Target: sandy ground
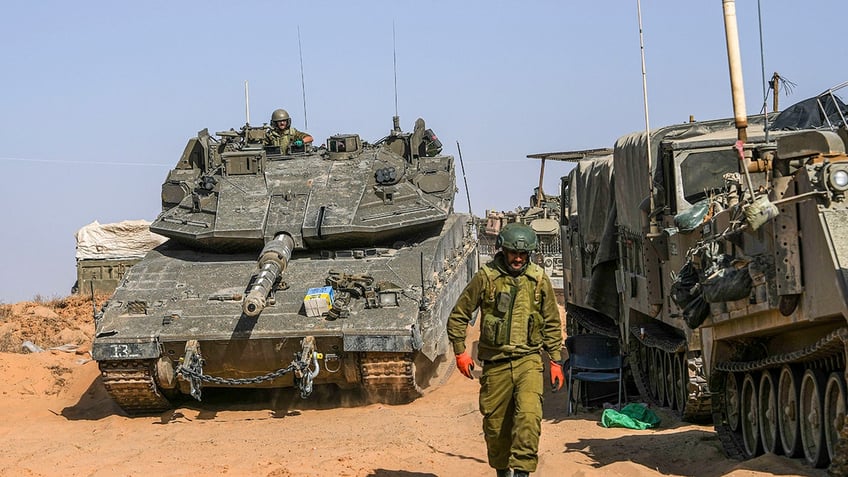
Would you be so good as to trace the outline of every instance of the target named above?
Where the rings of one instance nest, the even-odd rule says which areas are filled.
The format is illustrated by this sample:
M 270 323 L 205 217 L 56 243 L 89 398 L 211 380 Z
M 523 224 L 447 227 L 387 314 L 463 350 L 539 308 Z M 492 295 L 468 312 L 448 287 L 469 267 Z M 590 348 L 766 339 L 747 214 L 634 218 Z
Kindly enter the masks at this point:
M 183 402 L 175 409 L 160 415 L 129 418 L 109 398 L 102 385 L 97 367 L 87 352 L 92 331 L 90 302 L 65 300 L 64 307 L 55 303 L 0 305 L 0 459 L 0 475 L 33 476 L 119 476 L 128 475 L 189 476 L 207 475 L 420 477 L 443 476 L 492 476 L 495 472 L 488 467 L 477 405 L 478 382 L 453 373 L 447 382 L 411 404 L 399 406 L 364 404 L 356 394 L 318 388 L 308 401 L 289 391 L 252 391 L 204 392 L 204 403 Z M 600 410 L 586 411 L 567 417 L 563 394 L 546 391 L 538 476 L 559 476 L 824 476 L 797 461 L 768 455 L 744 463 L 725 459 L 711 427 L 682 423 L 669 413 L 658 411 L 663 420 L 660 429 L 640 431 L 599 426 Z M 22 339 L 29 339 L 47 351 L 27 354 L 19 353 Z M 48 349 L 66 343 L 78 345 L 60 350 Z

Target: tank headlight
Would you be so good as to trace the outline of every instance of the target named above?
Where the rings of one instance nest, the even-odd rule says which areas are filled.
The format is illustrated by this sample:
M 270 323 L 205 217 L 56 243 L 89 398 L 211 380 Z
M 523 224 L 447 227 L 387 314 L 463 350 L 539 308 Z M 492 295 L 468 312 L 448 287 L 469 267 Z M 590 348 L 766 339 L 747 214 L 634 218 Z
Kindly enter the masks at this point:
M 848 188 L 848 165 L 842 164 L 835 165 L 831 165 L 828 172 L 828 184 L 831 189 L 838 192 L 845 192 Z

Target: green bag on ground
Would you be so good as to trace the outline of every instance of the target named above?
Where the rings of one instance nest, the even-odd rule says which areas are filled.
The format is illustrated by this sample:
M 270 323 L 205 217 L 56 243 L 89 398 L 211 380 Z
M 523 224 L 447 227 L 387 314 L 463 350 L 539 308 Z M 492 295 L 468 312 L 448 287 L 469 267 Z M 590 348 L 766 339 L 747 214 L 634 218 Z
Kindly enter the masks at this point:
M 602 414 L 601 419 L 601 425 L 608 428 L 613 427 L 623 427 L 633 429 L 641 430 L 658 427 L 661 421 L 657 415 L 644 404 L 638 403 L 630 403 L 625 406 L 619 411 L 612 409 L 605 409 Z

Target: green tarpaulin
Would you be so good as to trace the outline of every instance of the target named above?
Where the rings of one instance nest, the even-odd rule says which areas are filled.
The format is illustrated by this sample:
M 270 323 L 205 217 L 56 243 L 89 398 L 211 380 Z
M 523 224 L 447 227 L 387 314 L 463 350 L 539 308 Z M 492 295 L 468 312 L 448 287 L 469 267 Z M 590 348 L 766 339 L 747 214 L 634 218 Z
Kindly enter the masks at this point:
M 640 403 L 630 403 L 625 406 L 619 411 L 612 409 L 604 409 L 601 419 L 601 424 L 605 427 L 623 427 L 633 429 L 641 430 L 658 427 L 661 421 L 657 415 L 645 405 Z

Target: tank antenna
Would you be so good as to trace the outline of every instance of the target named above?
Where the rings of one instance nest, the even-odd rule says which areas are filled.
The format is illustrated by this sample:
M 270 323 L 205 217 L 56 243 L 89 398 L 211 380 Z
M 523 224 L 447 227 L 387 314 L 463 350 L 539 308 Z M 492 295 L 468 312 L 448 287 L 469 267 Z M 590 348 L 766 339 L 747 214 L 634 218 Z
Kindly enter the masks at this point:
M 299 24 L 297 29 L 298 35 L 298 42 L 300 62 L 300 68 L 302 89 L 302 93 L 304 116 L 304 127 L 307 131 L 308 129 L 307 109 L 306 104 L 305 83 L 304 76 L 303 60 L 300 30 Z
M 465 169 L 459 141 L 457 141 L 456 144 L 462 172 L 463 179 L 469 211 L 470 215 L 472 212 L 470 194 L 468 188 Z
M 249 92 L 248 81 L 246 80 L 245 79 L 244 84 L 245 101 L 246 121 L 246 125 L 248 125 L 249 127 L 250 121 L 249 98 Z
M 649 216 L 650 234 L 660 233 L 659 232 L 654 213 L 655 209 L 652 164 L 652 151 L 650 133 L 649 113 L 648 102 L 647 87 L 646 70 L 641 8 L 641 1 L 637 0 L 637 10 L 641 60 L 642 82 L 646 138 L 646 150 L 647 154 L 649 199 L 650 203 L 649 210 Z
M 764 58 L 763 33 L 761 6 L 760 0 L 757 1 L 758 11 L 759 37 L 760 47 L 761 73 L 762 77 L 763 97 L 764 132 L 765 143 L 769 143 L 769 126 L 768 103 L 768 92 L 765 69 Z
M 473 212 L 471 204 L 470 195 L 467 182 L 465 169 L 459 141 L 457 141 L 456 144 L 462 172 L 468 206 L 469 215 L 471 216 L 472 228 L 474 223 L 473 216 Z M 475 247 L 475 254 L 477 263 L 479 264 L 479 247 Z
M 394 85 L 394 94 L 395 114 L 393 118 L 393 127 L 395 131 L 400 131 L 399 119 L 398 110 L 398 99 L 397 76 L 396 46 L 395 24 L 393 20 L 392 26 L 393 40 L 393 63 Z

